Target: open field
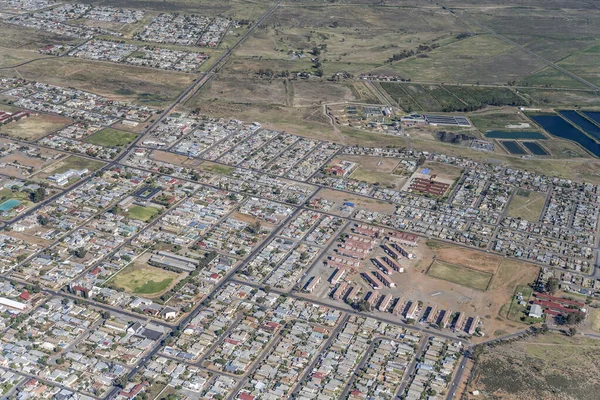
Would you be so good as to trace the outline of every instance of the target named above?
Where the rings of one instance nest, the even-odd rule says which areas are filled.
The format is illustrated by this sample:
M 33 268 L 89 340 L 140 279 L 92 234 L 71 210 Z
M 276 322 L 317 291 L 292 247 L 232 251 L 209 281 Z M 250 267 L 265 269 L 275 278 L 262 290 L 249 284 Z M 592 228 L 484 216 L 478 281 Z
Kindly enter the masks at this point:
M 232 173 L 235 169 L 234 167 L 224 165 L 213 163 L 206 161 L 201 164 L 200 169 L 205 170 L 203 171 L 211 172 L 222 175 L 231 175 Z
M 520 51 L 515 51 L 515 47 L 491 35 L 478 35 L 437 48 L 429 52 L 423 57 L 411 57 L 377 69 L 370 72 L 394 73 L 414 81 L 449 83 L 505 83 L 515 80 L 544 66 L 542 62 L 529 55 Z
M 493 275 L 488 273 L 475 270 L 461 266 L 452 264 L 436 259 L 429 269 L 427 273 L 428 276 L 445 280 L 464 286 L 475 289 L 484 291 L 487 290 Z
M 135 205 L 130 207 L 127 213 L 128 217 L 142 221 L 146 222 L 152 219 L 159 212 L 158 208 L 150 206 L 145 206 L 147 207 Z
M 0 126 L 0 133 L 12 137 L 24 140 L 31 141 L 38 139 L 63 127 L 69 124 L 72 121 L 64 117 L 42 114 L 31 114 L 29 117 L 23 118 L 18 121 L 11 122 L 5 125 Z
M 155 297 L 163 293 L 184 275 L 147 265 L 134 263 L 121 271 L 110 280 L 106 285 L 121 288 L 130 293 Z
M 478 113 L 468 116 L 472 123 L 474 125 L 483 133 L 493 130 L 497 130 L 499 131 L 512 129 L 509 126 L 518 126 L 521 124 L 529 124 L 530 127 L 522 126 L 518 128 L 514 128 L 515 130 L 522 131 L 534 130 L 530 120 L 521 113 L 517 111 L 503 110 L 502 112 L 486 113 Z
M 71 58 L 54 58 L 19 66 L 14 74 L 18 74 L 24 78 L 67 87 L 73 87 L 105 96 L 112 99 L 133 101 L 142 104 L 153 106 L 160 106 L 171 102 L 194 80 L 194 75 L 169 71 L 164 71 L 148 68 L 134 67 L 122 64 L 102 63 Z M 16 70 L 6 70 L 7 73 Z
M 546 197 L 544 193 L 525 191 L 527 190 L 517 190 L 514 194 L 508 206 L 508 215 L 515 218 L 523 219 L 528 221 L 537 222 L 544 206 Z
M 360 165 L 354 170 L 350 176 L 351 178 L 370 183 L 377 183 L 383 186 L 390 187 L 401 188 L 406 181 L 406 179 L 392 173 L 398 164 L 397 160 L 386 157 L 343 156 L 343 157 L 333 160 L 333 162 L 338 162 L 342 160 L 351 161 Z
M 312 69 L 309 53 L 314 46 L 325 46 L 321 54 L 323 70 L 326 76 L 341 71 L 356 73 L 368 70 L 381 65 L 394 54 L 402 51 L 415 49 L 420 44 L 444 43 L 455 40 L 455 36 L 465 30 L 464 26 L 443 9 L 387 6 L 383 7 L 372 4 L 358 5 L 335 4 L 335 8 L 324 8 L 322 4 L 308 4 L 286 3 L 275 11 L 235 54 L 236 63 L 258 57 L 263 61 L 261 65 L 274 65 L 265 62 L 274 60 L 289 61 L 286 66 L 280 65 L 278 72 L 282 70 L 299 71 Z M 297 57 L 303 53 L 306 57 Z
M 137 135 L 131 133 L 113 129 L 111 128 L 106 128 L 86 138 L 86 142 L 102 146 L 111 147 L 121 147 L 129 144 L 134 141 Z
M 566 107 L 576 105 L 584 107 L 600 107 L 600 97 L 594 91 L 572 90 L 567 90 L 532 88 L 520 88 L 519 93 L 529 99 L 532 105 L 546 108 L 547 107 Z
M 505 399 L 509 400 L 532 399 L 590 400 L 597 399 L 599 379 L 597 375 L 597 361 L 600 356 L 600 341 L 581 337 L 569 337 L 559 334 L 549 333 L 490 348 L 486 347 L 476 363 L 469 391 L 478 390 L 483 394 L 476 397 L 469 394 L 468 399 Z

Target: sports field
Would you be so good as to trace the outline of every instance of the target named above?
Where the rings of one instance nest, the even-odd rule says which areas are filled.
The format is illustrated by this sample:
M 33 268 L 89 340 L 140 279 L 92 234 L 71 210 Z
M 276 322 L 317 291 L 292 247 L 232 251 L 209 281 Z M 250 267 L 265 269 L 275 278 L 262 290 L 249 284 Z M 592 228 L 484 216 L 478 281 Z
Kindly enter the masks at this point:
M 132 133 L 121 131 L 109 128 L 106 128 L 88 137 L 85 141 L 89 143 L 107 147 L 119 147 L 127 145 L 131 143 L 138 136 Z
M 493 276 L 493 274 L 468 268 L 461 266 L 452 264 L 439 260 L 435 260 L 429 269 L 426 275 L 441 279 L 474 289 L 483 291 L 487 290 Z
M 139 265 L 132 264 L 124 269 L 111 279 L 108 285 L 121 288 L 130 293 L 142 295 L 157 296 L 163 293 L 175 282 L 176 282 L 181 274 L 147 265 Z

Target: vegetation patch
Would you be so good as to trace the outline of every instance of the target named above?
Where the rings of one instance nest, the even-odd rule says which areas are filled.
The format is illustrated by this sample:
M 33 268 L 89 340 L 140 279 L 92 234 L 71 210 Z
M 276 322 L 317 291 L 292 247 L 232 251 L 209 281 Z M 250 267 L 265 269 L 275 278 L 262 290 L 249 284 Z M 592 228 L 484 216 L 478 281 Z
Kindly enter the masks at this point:
M 551 399 L 588 400 L 597 399 L 598 391 L 597 360 L 600 355 L 600 342 L 578 336 L 570 337 L 559 334 L 547 333 L 525 339 L 492 347 L 483 347 L 475 352 L 477 360 L 468 390 L 470 392 L 477 390 L 486 394 L 485 398 L 500 398 L 509 400 L 526 399 Z

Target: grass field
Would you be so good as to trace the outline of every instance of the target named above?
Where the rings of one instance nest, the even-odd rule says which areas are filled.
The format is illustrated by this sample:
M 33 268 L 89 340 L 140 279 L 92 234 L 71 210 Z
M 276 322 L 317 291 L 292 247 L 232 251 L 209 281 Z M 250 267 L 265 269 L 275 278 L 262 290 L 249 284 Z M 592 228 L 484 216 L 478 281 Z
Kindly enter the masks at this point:
M 465 267 L 448 263 L 444 261 L 435 260 L 429 269 L 427 275 L 481 291 L 487 290 L 493 276 L 491 273 L 475 270 Z
M 509 400 L 536 399 L 594 400 L 598 398 L 597 360 L 600 356 L 600 341 L 581 337 L 569 337 L 560 334 L 548 333 L 507 344 L 484 348 L 473 371 L 469 392 L 476 390 L 486 394 L 480 397 L 488 399 L 492 398 Z
M 508 215 L 515 218 L 520 218 L 525 220 L 534 222 L 538 221 L 540 215 L 544 206 L 546 197 L 545 194 L 537 192 L 532 192 L 518 189 L 508 205 Z
M 63 117 L 41 114 L 33 114 L 26 118 L 0 126 L 0 134 L 3 134 L 20 139 L 30 141 L 35 140 L 55 131 L 71 122 L 69 119 Z
M 121 288 L 130 293 L 142 295 L 157 296 L 163 293 L 178 279 L 181 274 L 147 265 L 139 265 L 132 264 L 124 269 L 112 278 L 107 284 L 114 287 Z
M 117 130 L 109 128 L 106 128 L 86 138 L 86 142 L 102 146 L 111 147 L 119 147 L 127 145 L 134 141 L 137 135 L 127 132 Z
M 152 219 L 160 211 L 156 207 L 148 206 L 145 207 L 141 206 L 135 205 L 128 209 L 127 213 L 128 217 L 146 222 Z

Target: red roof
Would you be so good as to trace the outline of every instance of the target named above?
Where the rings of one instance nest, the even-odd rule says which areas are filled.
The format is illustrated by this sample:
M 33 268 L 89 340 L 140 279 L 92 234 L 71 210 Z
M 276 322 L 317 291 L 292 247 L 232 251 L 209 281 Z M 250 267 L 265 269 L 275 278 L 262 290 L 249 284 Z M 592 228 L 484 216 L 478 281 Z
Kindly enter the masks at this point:
M 245 393 L 242 393 L 238 395 L 238 399 L 241 400 L 254 400 L 255 398 L 256 397 L 249 394 Z
M 23 291 L 19 296 L 19 298 L 25 301 L 27 301 L 29 300 L 31 296 L 30 295 L 27 291 Z

